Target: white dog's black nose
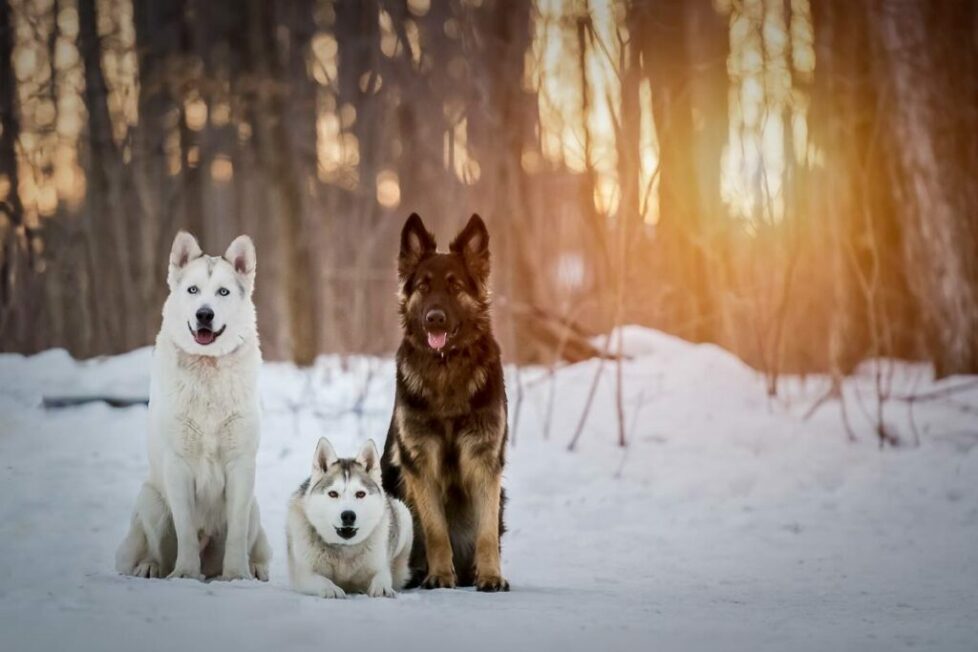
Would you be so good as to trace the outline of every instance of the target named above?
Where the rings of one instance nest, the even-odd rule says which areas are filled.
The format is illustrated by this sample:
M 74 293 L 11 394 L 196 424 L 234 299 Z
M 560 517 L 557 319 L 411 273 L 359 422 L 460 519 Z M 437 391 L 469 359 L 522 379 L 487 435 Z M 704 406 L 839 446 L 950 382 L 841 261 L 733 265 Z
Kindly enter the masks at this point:
M 205 306 L 196 311 L 196 318 L 199 323 L 205 325 L 210 325 L 213 321 L 214 316 L 214 312 L 210 307 Z
M 343 526 L 348 527 L 352 526 L 356 520 L 356 512 L 349 510 L 347 510 L 342 512 L 340 516 Z

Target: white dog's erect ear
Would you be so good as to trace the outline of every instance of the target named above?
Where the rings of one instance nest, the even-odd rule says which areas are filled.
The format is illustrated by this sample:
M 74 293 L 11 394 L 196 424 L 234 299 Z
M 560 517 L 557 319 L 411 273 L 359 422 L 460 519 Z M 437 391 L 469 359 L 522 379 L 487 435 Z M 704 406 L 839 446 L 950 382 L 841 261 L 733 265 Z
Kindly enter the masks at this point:
M 170 266 L 179 269 L 203 255 L 203 253 L 195 237 L 189 233 L 181 230 L 177 233 L 172 244 L 169 262 Z
M 323 436 L 319 441 L 316 448 L 313 464 L 313 474 L 324 474 L 328 468 L 337 461 L 338 457 L 330 442 Z
M 256 253 L 254 245 L 249 236 L 245 235 L 240 235 L 234 239 L 225 252 L 224 257 L 234 268 L 237 273 L 249 276 L 254 275 L 256 268 Z
M 377 480 L 380 476 L 380 458 L 377 447 L 371 438 L 362 447 L 355 461 L 362 465 L 369 474 Z

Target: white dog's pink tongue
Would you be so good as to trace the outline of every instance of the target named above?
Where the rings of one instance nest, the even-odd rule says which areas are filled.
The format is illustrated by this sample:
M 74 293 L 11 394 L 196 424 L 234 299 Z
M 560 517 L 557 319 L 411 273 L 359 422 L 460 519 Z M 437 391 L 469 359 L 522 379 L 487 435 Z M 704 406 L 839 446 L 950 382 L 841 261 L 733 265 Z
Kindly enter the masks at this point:
M 447 339 L 447 332 L 437 333 L 433 333 L 429 332 L 427 335 L 429 346 L 436 350 L 441 350 L 445 346 Z
M 214 341 L 215 337 L 214 332 L 206 329 L 201 329 L 196 332 L 194 336 L 197 343 L 201 345 L 208 345 Z

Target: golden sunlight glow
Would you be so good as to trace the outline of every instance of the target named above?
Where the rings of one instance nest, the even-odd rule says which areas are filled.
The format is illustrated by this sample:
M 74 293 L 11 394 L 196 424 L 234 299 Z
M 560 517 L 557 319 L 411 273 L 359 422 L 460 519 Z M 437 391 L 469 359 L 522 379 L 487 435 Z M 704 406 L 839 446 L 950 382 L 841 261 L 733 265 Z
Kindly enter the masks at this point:
M 714 0 L 714 7 L 729 16 L 729 134 L 721 162 L 721 194 L 732 214 L 748 221 L 781 219 L 785 209 L 782 188 L 787 164 L 819 165 L 824 156 L 808 139 L 807 95 L 795 82 L 810 83 L 816 63 L 809 0 Z M 620 123 L 622 46 L 628 43 L 624 0 L 535 0 L 530 44 L 523 86 L 538 93 L 539 145 L 525 147 L 520 164 L 529 175 L 560 169 L 593 175 L 595 208 L 606 217 L 616 216 L 621 198 L 616 127 Z M 79 139 L 88 127 L 84 95 L 85 77 L 77 42 L 79 27 L 76 0 L 12 0 L 16 44 L 12 56 L 21 124 L 17 191 L 23 201 L 26 225 L 37 226 L 42 217 L 55 214 L 62 203 L 75 208 L 85 198 L 86 178 L 79 161 Z M 358 118 L 354 105 L 337 103 L 338 44 L 332 32 L 335 17 L 325 2 L 316 14 L 317 30 L 306 58 L 309 75 L 317 84 L 316 150 L 318 179 L 353 191 L 359 187 L 360 146 L 354 132 Z M 138 122 L 138 74 L 132 0 L 97 0 L 98 27 L 113 139 L 128 158 L 130 129 Z M 649 78 L 639 86 L 639 206 L 646 223 L 658 220 L 658 145 Z M 482 170 L 470 147 L 467 106 L 445 105 L 444 164 L 464 184 L 478 184 Z M 382 8 L 378 14 L 379 48 L 385 58 L 403 57 L 407 48 L 415 68 L 426 64 L 417 19 L 404 19 L 404 34 L 397 33 L 392 15 Z M 187 127 L 194 131 L 231 124 L 233 110 L 227 99 L 210 95 L 211 107 L 197 88 L 189 88 L 183 107 Z M 169 175 L 177 175 L 184 165 L 196 166 L 201 152 L 191 149 L 183 158 L 178 129 L 170 128 L 163 143 Z M 388 208 L 400 204 L 397 173 L 385 169 L 376 176 L 377 201 Z M 207 171 L 216 182 L 228 182 L 235 174 L 230 157 L 217 156 Z M 379 93 L 384 82 L 377 70 L 365 73 L 357 82 L 363 93 Z M 450 78 L 461 79 L 468 73 L 466 60 L 459 58 L 445 64 Z M 408 11 L 416 18 L 430 13 L 430 0 L 408 0 Z M 447 38 L 462 38 L 462 24 L 454 17 L 441 26 Z M 243 121 L 234 125 L 242 141 L 250 138 L 250 125 Z M 398 142 L 390 148 L 397 156 Z
M 784 210 L 782 188 L 785 171 L 786 129 L 790 131 L 794 158 L 805 164 L 816 163 L 817 155 L 808 141 L 806 96 L 794 87 L 793 75 L 804 81 L 810 80 L 815 64 L 809 0 L 791 0 L 791 25 L 786 24 L 784 3 L 780 0 L 715 1 L 716 10 L 730 14 L 730 127 L 727 145 L 721 163 L 721 195 L 734 215 L 752 219 L 780 220 Z M 620 189 L 617 177 L 614 124 L 618 119 L 620 41 L 627 42 L 622 3 L 578 0 L 536 0 L 532 52 L 528 60 L 526 86 L 538 92 L 541 150 L 546 161 L 579 173 L 591 168 L 595 174 L 595 206 L 601 213 L 614 214 Z M 649 82 L 645 80 L 640 90 L 640 162 L 641 166 L 640 197 L 644 220 L 653 224 L 658 218 L 657 164 L 658 150 Z M 582 79 L 579 28 L 588 24 L 593 31 L 584 41 L 584 74 Z M 524 154 L 523 167 L 528 170 L 537 163 Z M 589 100 L 586 109 L 581 101 L 585 87 Z
M 407 4 L 410 12 L 417 16 L 424 16 L 430 10 L 430 0 L 408 0 Z
M 17 191 L 23 205 L 25 223 L 31 227 L 38 227 L 41 218 L 55 215 L 62 200 L 74 209 L 83 200 L 86 186 L 84 172 L 79 163 L 77 145 L 84 126 L 86 114 L 81 95 L 84 89 L 84 76 L 77 47 L 78 15 L 74 0 L 62 0 L 55 15 L 52 0 L 16 0 L 11 3 L 15 25 L 14 69 L 18 79 L 17 98 L 20 109 L 20 140 L 18 170 L 19 184 Z
M 791 0 L 791 28 L 785 23 L 785 7 L 783 2 L 771 0 L 744 0 L 731 6 L 730 53 L 728 63 L 731 84 L 729 105 L 730 115 L 729 142 L 722 160 L 721 192 L 733 215 L 755 221 L 778 221 L 784 216 L 783 182 L 787 155 L 804 164 L 809 150 L 805 96 L 793 86 L 792 72 L 804 80 L 810 79 L 815 66 L 812 27 L 808 0 Z M 786 131 L 790 133 L 793 152 L 786 153 Z
M 384 170 L 377 175 L 376 190 L 378 203 L 387 208 L 395 208 L 400 202 L 400 189 L 397 174 L 391 170 Z
M 208 117 L 208 110 L 207 105 L 201 97 L 195 95 L 184 102 L 184 111 L 186 123 L 188 128 L 193 131 L 200 131 L 206 126 Z
M 381 37 L 380 44 L 381 51 L 383 55 L 389 58 L 394 58 L 400 54 L 402 46 L 400 40 L 395 32 L 394 25 L 391 15 L 386 10 L 381 9 L 379 13 L 379 21 Z
M 534 22 L 532 50 L 527 67 L 527 86 L 537 91 L 542 155 L 553 165 L 563 165 L 575 172 L 593 171 L 595 178 L 595 207 L 606 216 L 617 211 L 620 195 L 615 125 L 620 122 L 619 101 L 621 90 L 618 66 L 621 58 L 621 43 L 628 40 L 622 3 L 578 0 L 537 0 Z M 658 150 L 651 107 L 651 97 L 647 90 L 642 92 L 640 145 L 641 159 L 640 202 L 646 209 L 643 219 L 653 223 L 657 215 L 657 202 L 646 198 L 658 159 Z
M 468 146 L 468 123 L 467 118 L 449 117 L 454 111 L 447 106 L 445 110 L 450 123 L 454 122 L 454 127 L 445 133 L 443 151 L 446 168 L 453 170 L 459 180 L 470 185 L 477 182 L 481 173 L 481 169 L 478 163 L 470 154 Z
M 210 170 L 211 176 L 215 181 L 223 183 L 231 181 L 233 177 L 233 164 L 230 158 L 225 155 L 219 155 L 214 158 L 211 164 Z
M 112 123 L 113 137 L 119 146 L 123 143 L 130 128 L 138 123 L 138 70 L 135 45 L 135 32 L 133 20 L 133 6 L 131 0 L 97 0 L 98 31 L 102 44 L 102 67 L 108 91 L 107 102 Z

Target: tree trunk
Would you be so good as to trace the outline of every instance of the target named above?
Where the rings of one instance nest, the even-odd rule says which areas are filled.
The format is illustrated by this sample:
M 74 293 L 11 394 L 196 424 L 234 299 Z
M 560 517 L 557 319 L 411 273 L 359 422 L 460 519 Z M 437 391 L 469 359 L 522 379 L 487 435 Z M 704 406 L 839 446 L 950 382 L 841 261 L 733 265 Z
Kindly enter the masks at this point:
M 15 105 L 16 91 L 16 79 L 13 68 L 14 31 L 11 6 L 8 0 L 0 0 L 0 179 L 6 183 L 7 192 L 5 197 L 0 197 L 0 217 L 5 218 L 0 223 L 0 350 L 6 351 L 11 348 L 8 338 L 8 327 L 11 323 L 12 312 L 17 299 L 19 280 L 22 270 L 21 260 L 30 250 L 23 245 L 29 241 L 29 233 L 24 232 L 24 214 L 18 191 L 19 181 L 16 145 L 20 132 L 20 127 Z
M 314 278 L 309 249 L 303 235 L 304 188 L 295 165 L 295 144 L 287 124 L 286 99 L 279 81 L 284 75 L 275 58 L 274 19 L 267 5 L 259 0 L 248 2 L 248 28 L 252 69 L 256 81 L 261 87 L 258 96 L 254 141 L 259 161 L 265 166 L 281 224 L 286 298 L 291 339 L 293 361 L 300 366 L 311 366 L 317 353 L 317 327 L 315 311 L 306 303 L 309 280 Z M 295 83 L 311 83 L 306 77 Z M 305 53 L 305 45 L 300 43 L 297 47 Z
M 125 168 L 120 153 L 113 140 L 112 126 L 108 105 L 108 90 L 101 66 L 101 41 L 97 29 L 97 10 L 95 0 L 78 0 L 79 32 L 78 43 L 85 70 L 85 102 L 88 114 L 89 155 L 87 200 L 89 252 L 94 295 L 98 306 L 94 313 L 102 319 L 96 330 L 104 340 L 97 351 L 114 353 L 126 351 L 143 342 L 136 334 L 143 329 L 139 316 L 145 312 L 135 298 L 135 292 L 131 280 L 130 223 L 138 225 L 138 219 L 126 214 L 124 207 Z
M 653 111 L 659 146 L 660 185 L 659 198 L 660 217 L 657 229 L 657 250 L 663 261 L 664 281 L 668 286 L 666 309 L 670 329 L 683 337 L 697 341 L 711 339 L 713 312 L 703 248 L 703 208 L 700 201 L 700 186 L 697 173 L 692 97 L 687 82 L 696 72 L 690 62 L 687 28 L 687 6 L 678 0 L 663 0 L 653 3 L 634 3 L 635 38 L 641 41 L 643 59 L 651 86 Z
M 168 171 L 165 147 L 168 134 L 174 127 L 167 119 L 179 110 L 179 101 L 170 90 L 173 85 L 172 72 L 179 64 L 178 54 L 183 40 L 185 2 L 181 0 L 162 2 L 151 0 L 134 0 L 133 7 L 139 78 L 138 122 L 133 135 L 133 188 L 142 218 L 139 247 L 141 268 L 140 299 L 147 306 L 161 305 L 165 297 L 165 283 L 161 280 L 167 267 L 168 248 L 177 228 L 176 212 L 171 207 L 176 198 L 176 186 Z M 150 342 L 159 326 L 158 319 L 147 319 L 143 336 Z
M 941 33 L 929 33 L 926 3 L 881 0 L 868 6 L 879 78 L 885 82 L 889 96 L 887 118 L 893 144 L 892 161 L 896 174 L 906 183 L 894 186 L 900 194 L 904 230 L 904 257 L 911 289 L 923 313 L 928 333 L 927 346 L 939 376 L 978 372 L 978 222 L 974 219 L 976 207 L 968 201 L 965 188 L 972 182 L 961 177 L 960 158 L 955 156 L 949 139 L 940 137 L 958 108 L 946 106 L 955 89 L 941 85 L 942 66 L 953 65 Z

